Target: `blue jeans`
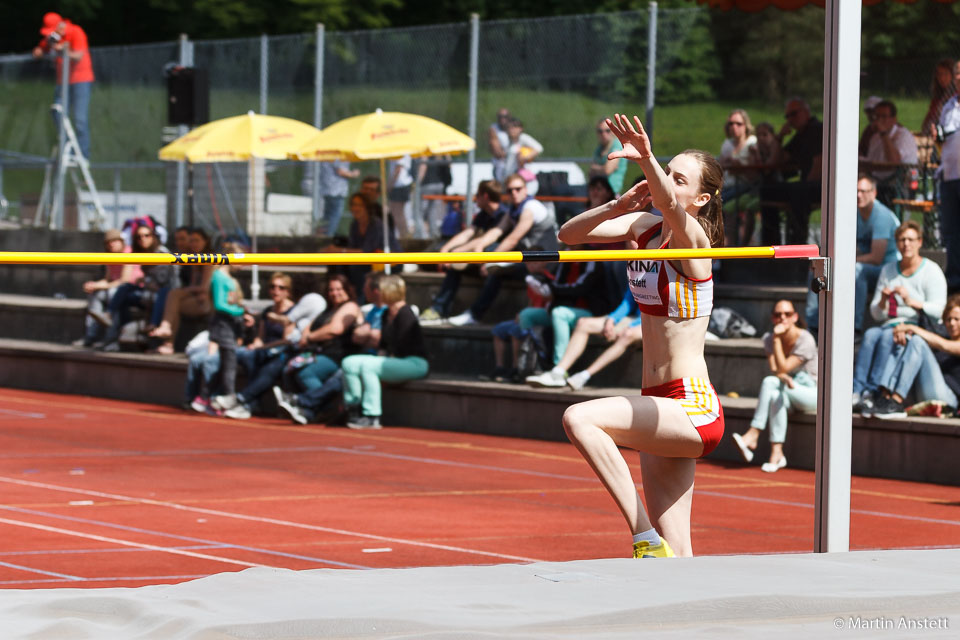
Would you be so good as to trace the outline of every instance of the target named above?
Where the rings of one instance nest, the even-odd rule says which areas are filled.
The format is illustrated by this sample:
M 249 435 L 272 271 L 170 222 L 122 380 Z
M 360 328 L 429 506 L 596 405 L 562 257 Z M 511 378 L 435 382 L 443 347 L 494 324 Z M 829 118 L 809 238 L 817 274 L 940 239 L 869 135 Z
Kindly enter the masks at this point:
M 816 381 L 804 371 L 800 371 L 793 378 L 795 385 L 792 389 L 779 378 L 773 375 L 768 376 L 763 379 L 758 397 L 757 407 L 749 426 L 763 431 L 769 422 L 771 443 L 784 443 L 786 435 L 788 422 L 787 416 L 791 407 L 803 411 L 815 410 L 817 406 L 817 390 Z
M 92 82 L 69 83 L 68 103 L 72 114 L 71 121 L 77 137 L 81 152 L 86 160 L 90 158 L 89 107 L 91 96 Z M 55 88 L 54 99 L 54 104 L 62 104 L 62 86 L 58 84 Z M 59 134 L 60 119 L 55 111 L 53 115 L 55 125 Z
M 871 327 L 864 334 L 854 365 L 853 388 L 853 393 L 861 393 L 868 390 L 872 392 L 877 390 L 884 382 L 884 373 L 887 363 L 894 351 L 893 328 Z
M 211 355 L 205 350 L 189 357 L 185 390 L 185 398 L 188 403 L 200 394 L 209 397 L 212 393 L 211 385 L 220 368 L 219 349 Z
M 882 266 L 868 263 L 857 262 L 855 265 L 855 304 L 854 317 L 856 330 L 862 330 L 863 326 L 864 311 L 868 302 L 872 297 L 873 290 L 875 289 Z
M 909 338 L 905 347 L 900 348 L 888 362 L 884 375 L 884 387 L 903 398 L 907 397 L 912 387 L 916 384 L 918 401 L 933 400 L 941 400 L 955 409 L 958 405 L 957 397 L 947 384 L 932 349 L 926 341 L 915 334 Z
M 236 356 L 238 364 L 245 369 L 247 384 L 237 395 L 238 400 L 252 411 L 258 409 L 258 398 L 280 380 L 285 364 L 290 359 L 290 354 L 286 347 L 277 347 L 254 349 L 242 347 L 237 350 Z
M 296 379 L 305 391 L 309 391 L 320 388 L 323 384 L 339 367 L 337 363 L 330 358 L 322 354 L 317 354 L 314 361 L 306 366 L 298 370 L 296 374 Z
M 480 320 L 486 312 L 493 304 L 499 292 L 504 279 L 523 280 L 529 272 L 524 264 L 518 262 L 502 269 L 495 274 L 487 275 L 480 293 L 477 299 L 470 308 L 470 313 L 474 319 Z
M 337 232 L 344 208 L 345 196 L 329 196 L 323 195 L 323 217 L 327 224 L 327 235 L 332 236 L 337 235 Z M 316 227 L 318 221 L 314 221 Z
M 940 224 L 942 237 L 946 251 L 946 278 L 949 291 L 960 289 L 960 179 L 947 181 L 942 181 L 940 186 L 941 206 Z

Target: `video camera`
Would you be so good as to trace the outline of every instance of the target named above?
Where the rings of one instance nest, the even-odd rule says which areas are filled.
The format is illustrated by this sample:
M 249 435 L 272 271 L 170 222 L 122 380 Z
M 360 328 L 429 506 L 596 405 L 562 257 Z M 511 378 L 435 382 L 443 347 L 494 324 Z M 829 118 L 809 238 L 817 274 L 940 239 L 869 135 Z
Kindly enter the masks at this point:
M 62 35 L 56 31 L 52 31 L 46 38 L 46 46 L 51 48 L 62 40 Z

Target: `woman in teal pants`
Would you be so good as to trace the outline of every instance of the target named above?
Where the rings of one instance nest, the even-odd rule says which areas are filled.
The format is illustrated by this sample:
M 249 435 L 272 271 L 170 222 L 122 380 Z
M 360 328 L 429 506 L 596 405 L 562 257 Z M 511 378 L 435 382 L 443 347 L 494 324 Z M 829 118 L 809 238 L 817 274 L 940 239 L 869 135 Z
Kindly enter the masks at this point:
M 381 382 L 397 383 L 426 377 L 429 369 L 422 332 L 417 315 L 407 305 L 405 299 L 405 283 L 399 276 L 391 275 L 381 281 L 381 295 L 383 303 L 387 305 L 380 334 L 378 355 L 352 355 L 343 359 L 341 366 L 343 371 L 344 401 L 348 411 L 347 427 L 361 429 L 380 428 L 380 417 L 382 413 Z

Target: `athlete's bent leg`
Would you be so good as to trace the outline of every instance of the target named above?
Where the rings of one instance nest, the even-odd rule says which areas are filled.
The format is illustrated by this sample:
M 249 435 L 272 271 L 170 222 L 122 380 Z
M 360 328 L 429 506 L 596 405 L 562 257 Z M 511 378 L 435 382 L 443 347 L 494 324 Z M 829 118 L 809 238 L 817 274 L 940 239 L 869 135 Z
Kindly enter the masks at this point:
M 618 446 L 627 447 L 664 457 L 697 458 L 703 453 L 703 441 L 679 403 L 671 399 L 650 396 L 624 397 L 620 396 L 589 401 L 571 406 L 565 412 L 563 422 L 568 437 L 583 455 L 613 498 L 634 535 L 650 529 L 652 524 L 639 498 L 634 480 Z M 671 500 L 669 496 L 655 498 L 652 504 L 657 507 L 658 518 L 663 519 L 663 505 Z M 682 549 L 689 551 L 689 544 L 684 545 L 680 539 Z

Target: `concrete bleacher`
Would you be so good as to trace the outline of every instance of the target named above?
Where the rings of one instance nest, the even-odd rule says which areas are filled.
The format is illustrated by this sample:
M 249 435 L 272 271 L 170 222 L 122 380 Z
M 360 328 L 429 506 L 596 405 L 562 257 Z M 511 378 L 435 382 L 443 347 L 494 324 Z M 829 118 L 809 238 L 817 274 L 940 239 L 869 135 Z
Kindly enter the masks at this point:
M 181 404 L 186 362 L 184 357 L 127 353 L 107 354 L 68 346 L 81 335 L 85 304 L 79 289 L 83 281 L 97 275 L 97 267 L 61 268 L 34 266 L 0 267 L 3 276 L 0 294 L 0 386 L 72 393 L 174 405 Z M 494 367 L 488 325 L 426 327 L 424 331 L 431 356 L 431 377 L 384 390 L 385 423 L 559 440 L 564 438 L 560 421 L 566 407 L 577 401 L 619 393 L 636 393 L 640 385 L 641 346 L 601 373 L 582 391 L 532 389 L 524 386 L 478 381 L 477 374 L 489 372 Z M 960 448 L 960 420 L 913 418 L 895 421 L 866 420 L 855 415 L 853 471 L 858 474 L 960 485 L 960 476 L 952 462 Z M 756 392 L 767 367 L 759 338 L 708 342 L 705 352 L 713 383 L 722 397 L 729 432 L 744 432 L 753 413 Z M 735 309 L 762 331 L 768 330 L 769 310 L 777 299 L 789 298 L 802 313 L 806 290 L 802 285 L 738 284 L 738 272 L 757 268 L 746 261 L 736 261 L 736 268 L 725 267 L 716 284 L 716 304 Z M 99 234 L 85 234 L 84 243 L 58 232 L 21 230 L 17 240 L 0 233 L 0 250 L 17 250 L 43 242 L 53 250 L 99 250 Z M 815 415 L 801 414 L 792 416 L 786 449 L 791 468 L 814 468 Z M 410 302 L 425 308 L 443 279 L 439 272 L 405 274 Z M 522 283 L 508 283 L 485 321 L 492 322 L 513 316 L 527 301 Z M 455 304 L 455 312 L 464 309 L 476 297 L 482 280 L 466 277 Z M 739 462 L 739 454 L 727 436 L 710 458 Z M 585 366 L 605 345 L 595 338 L 580 363 Z M 759 461 L 767 458 L 765 440 L 757 454 Z M 261 286 L 274 269 L 261 269 Z M 315 269 L 304 274 L 322 276 L 323 269 Z M 241 279 L 249 286 L 249 271 Z M 274 250 L 291 250 L 278 244 Z

